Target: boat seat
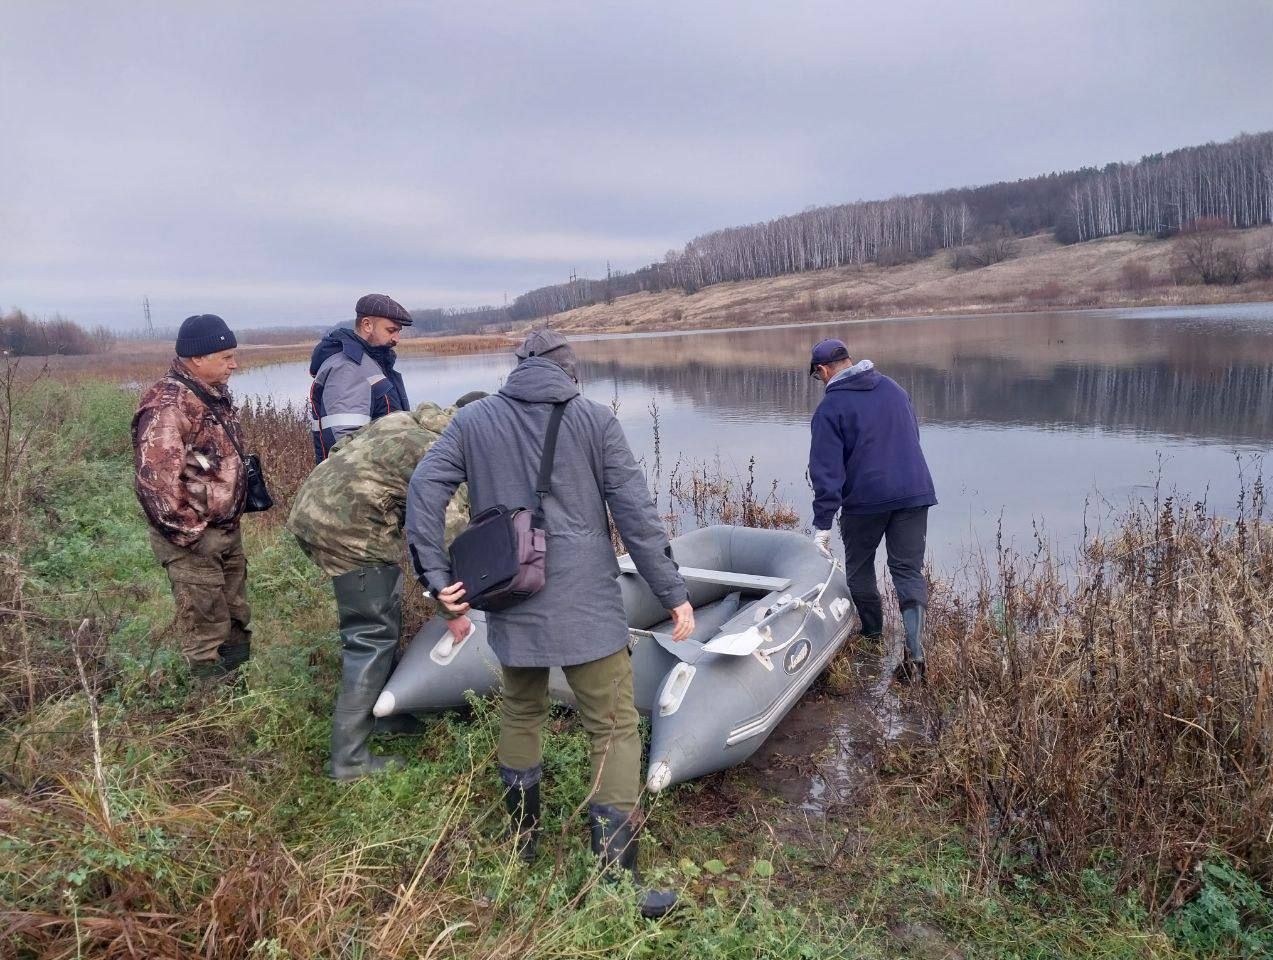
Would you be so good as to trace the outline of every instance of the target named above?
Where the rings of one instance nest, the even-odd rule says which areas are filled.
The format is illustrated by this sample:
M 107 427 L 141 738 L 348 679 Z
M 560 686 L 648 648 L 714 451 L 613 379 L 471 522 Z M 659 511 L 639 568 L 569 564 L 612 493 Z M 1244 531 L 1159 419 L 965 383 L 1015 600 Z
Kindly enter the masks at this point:
M 781 592 L 789 588 L 792 582 L 791 578 L 769 577 L 719 570 L 681 566 L 678 571 L 686 582 L 706 583 L 724 586 L 739 590 L 753 591 L 761 593 Z M 626 574 L 637 574 L 636 566 L 630 555 L 625 554 L 617 558 L 620 571 Z

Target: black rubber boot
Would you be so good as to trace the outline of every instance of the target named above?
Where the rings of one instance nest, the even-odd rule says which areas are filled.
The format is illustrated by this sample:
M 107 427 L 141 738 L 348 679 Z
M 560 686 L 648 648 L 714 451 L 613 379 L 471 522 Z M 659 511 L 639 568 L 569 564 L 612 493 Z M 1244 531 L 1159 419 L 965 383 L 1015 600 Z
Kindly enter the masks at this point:
M 332 579 L 338 606 L 342 647 L 342 677 L 333 715 L 331 742 L 331 759 L 326 772 L 332 779 L 347 780 L 378 772 L 391 765 L 402 765 L 405 761 L 399 756 L 378 756 L 371 754 L 367 744 L 375 723 L 371 710 L 391 671 L 400 631 L 401 570 L 396 566 L 380 566 L 353 571 Z
M 419 736 L 427 732 L 428 724 L 420 718 L 412 714 L 395 714 L 390 716 L 374 718 L 373 734 L 377 735 L 400 736 Z
M 505 786 L 504 802 L 510 817 L 510 838 L 516 838 L 520 860 L 528 864 L 536 859 L 540 825 L 541 800 L 540 795 L 540 780 L 542 776 L 542 767 L 537 766 L 529 770 L 515 770 L 500 766 L 501 778 Z
M 874 641 L 881 640 L 883 633 L 883 614 L 881 601 L 877 600 L 871 601 L 864 601 L 855 603 L 861 624 L 860 634 L 866 639 Z
M 923 642 L 923 635 L 926 617 L 926 609 L 921 605 L 916 604 L 904 608 L 901 612 L 905 634 L 905 649 L 902 661 L 895 670 L 894 676 L 898 682 L 912 685 L 925 683 L 926 677 L 925 658 Z
M 189 670 L 191 677 L 203 683 L 213 683 L 232 678 L 235 671 L 227 668 L 220 659 L 208 661 L 196 661 L 190 663 Z
M 225 669 L 231 671 L 236 670 L 250 659 L 251 651 L 250 640 L 234 644 L 222 644 L 218 647 L 219 661 Z
M 633 815 L 607 805 L 590 805 L 588 811 L 592 852 L 603 862 L 604 876 L 609 882 L 617 882 L 624 872 L 628 873 L 638 893 L 640 911 L 643 917 L 654 919 L 664 916 L 676 905 L 678 895 L 674 892 L 649 889 L 643 886 L 638 869 L 638 834 L 633 822 Z

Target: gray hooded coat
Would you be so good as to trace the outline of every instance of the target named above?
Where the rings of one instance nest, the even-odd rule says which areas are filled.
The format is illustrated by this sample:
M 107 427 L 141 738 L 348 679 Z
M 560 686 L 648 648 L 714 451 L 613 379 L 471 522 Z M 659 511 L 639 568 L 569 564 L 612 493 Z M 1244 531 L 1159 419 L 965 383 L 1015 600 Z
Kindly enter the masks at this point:
M 607 507 L 637 568 L 665 608 L 671 609 L 687 601 L 687 592 L 671 558 L 665 530 L 617 419 L 608 407 L 581 397 L 576 383 L 554 362 L 534 356 L 517 365 L 498 394 L 463 407 L 418 465 L 410 482 L 406 519 L 407 536 L 431 589 L 440 589 L 453 582 L 442 535 L 445 508 L 457 486 L 467 481 L 472 515 L 496 505 L 534 508 L 535 484 L 552 403 L 575 398 L 565 407 L 544 514 L 547 533 L 546 584 L 539 593 L 507 611 L 488 613 L 488 641 L 502 664 L 520 667 L 570 666 L 606 657 L 628 644 L 627 624 L 617 579 L 619 573 L 608 530 Z

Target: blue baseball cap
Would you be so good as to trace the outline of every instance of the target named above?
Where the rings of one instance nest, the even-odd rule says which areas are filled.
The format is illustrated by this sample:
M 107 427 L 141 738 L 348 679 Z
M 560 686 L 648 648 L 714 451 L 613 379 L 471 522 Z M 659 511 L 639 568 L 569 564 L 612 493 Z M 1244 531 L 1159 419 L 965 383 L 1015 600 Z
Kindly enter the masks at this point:
M 812 350 L 809 371 L 810 377 L 816 372 L 816 368 L 821 365 L 828 365 L 851 358 L 847 347 L 843 341 L 836 339 L 824 339 L 815 345 Z

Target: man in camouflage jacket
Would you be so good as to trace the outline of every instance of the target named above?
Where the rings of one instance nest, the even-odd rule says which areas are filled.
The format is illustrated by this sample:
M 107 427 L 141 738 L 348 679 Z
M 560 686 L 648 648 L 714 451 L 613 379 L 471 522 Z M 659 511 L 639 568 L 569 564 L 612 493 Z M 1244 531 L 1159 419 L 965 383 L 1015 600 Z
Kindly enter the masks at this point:
M 151 547 L 168 574 L 176 606 L 175 627 L 193 675 L 208 677 L 227 675 L 250 657 L 250 611 L 246 597 L 247 567 L 238 523 L 244 506 L 246 480 L 242 462 L 234 443 L 242 444 L 241 426 L 226 385 L 235 368 L 236 339 L 223 320 L 215 315 L 199 315 L 183 321 L 176 343 L 176 356 L 167 375 L 144 392 L 132 423 L 135 464 L 135 489 L 150 526 Z
M 403 528 L 408 482 L 419 461 L 448 424 L 454 411 L 426 402 L 411 411 L 391 413 L 341 439 L 299 488 L 287 525 L 304 551 L 331 578 L 337 603 L 342 647 L 342 677 L 333 715 L 329 775 L 337 779 L 350 779 L 377 771 L 401 758 L 371 755 L 366 743 L 376 724 L 370 712 L 391 672 L 401 630 Z M 468 521 L 468 502 L 462 489 L 449 504 L 446 517 L 448 535 L 455 536 Z M 461 641 L 470 629 L 466 616 L 452 619 L 451 632 Z M 457 406 L 486 395 L 476 392 L 459 399 Z

